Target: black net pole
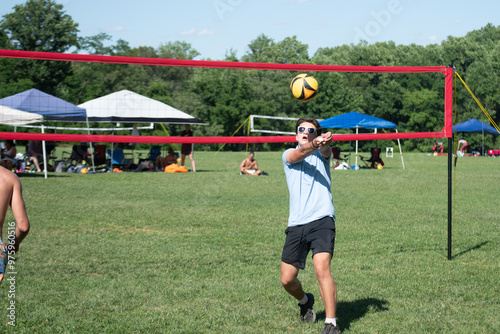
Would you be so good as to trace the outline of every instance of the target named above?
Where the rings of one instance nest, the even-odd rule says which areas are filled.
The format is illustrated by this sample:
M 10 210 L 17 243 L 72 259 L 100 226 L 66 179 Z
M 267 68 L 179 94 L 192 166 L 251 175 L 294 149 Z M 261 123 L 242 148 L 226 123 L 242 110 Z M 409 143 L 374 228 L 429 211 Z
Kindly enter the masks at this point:
M 452 137 L 448 139 L 448 260 L 452 260 L 452 169 L 453 139 Z

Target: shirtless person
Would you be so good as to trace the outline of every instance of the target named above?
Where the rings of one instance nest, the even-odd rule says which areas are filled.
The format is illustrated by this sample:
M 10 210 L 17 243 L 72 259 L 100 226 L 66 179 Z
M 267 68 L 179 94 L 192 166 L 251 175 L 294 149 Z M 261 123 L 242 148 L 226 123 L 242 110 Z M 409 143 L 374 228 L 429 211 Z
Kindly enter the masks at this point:
M 0 249 L 0 283 L 3 279 L 5 271 L 5 265 L 9 256 L 11 256 L 19 250 L 19 246 L 22 241 L 28 234 L 30 226 L 25 207 L 24 201 L 22 195 L 22 191 L 21 182 L 15 174 L 0 166 Z M 6 238 L 10 241 L 8 247 L 2 240 L 2 232 L 7 210 L 10 205 L 16 224 L 15 231 L 11 232 L 10 228 Z M 9 223 L 9 228 L 12 223 Z
M 241 164 L 240 165 L 240 171 L 242 174 L 249 175 L 259 175 L 263 172 L 262 171 L 258 169 L 257 162 L 254 158 L 254 153 L 250 152 L 247 158 L 243 160 Z

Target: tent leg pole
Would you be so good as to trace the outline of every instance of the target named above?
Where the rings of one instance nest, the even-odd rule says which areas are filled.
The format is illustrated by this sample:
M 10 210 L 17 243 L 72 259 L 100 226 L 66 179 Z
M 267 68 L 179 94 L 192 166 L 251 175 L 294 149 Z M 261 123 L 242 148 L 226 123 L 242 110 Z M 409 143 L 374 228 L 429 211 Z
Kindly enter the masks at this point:
M 403 157 L 400 141 L 399 137 L 397 140 L 398 141 L 398 145 L 400 154 L 401 162 L 402 160 L 402 165 L 403 169 L 405 169 Z M 396 133 L 398 133 L 398 131 L 396 128 Z
M 448 260 L 452 260 L 452 152 L 453 138 L 448 138 L 448 257 L 447 255 Z
M 92 142 L 90 142 L 91 154 L 92 152 L 91 159 L 92 163 L 93 173 L 95 173 L 95 167 L 94 158 L 95 152 L 93 147 Z M 87 127 L 88 131 L 88 135 L 92 134 L 90 132 L 89 121 L 87 116 L 86 119 Z
M 43 157 L 44 169 L 44 178 L 47 179 L 48 164 L 47 160 L 46 151 L 46 143 L 44 139 L 42 142 L 43 143 L 42 148 Z M 45 133 L 44 130 L 44 126 L 42 123 L 41 130 L 42 134 Z

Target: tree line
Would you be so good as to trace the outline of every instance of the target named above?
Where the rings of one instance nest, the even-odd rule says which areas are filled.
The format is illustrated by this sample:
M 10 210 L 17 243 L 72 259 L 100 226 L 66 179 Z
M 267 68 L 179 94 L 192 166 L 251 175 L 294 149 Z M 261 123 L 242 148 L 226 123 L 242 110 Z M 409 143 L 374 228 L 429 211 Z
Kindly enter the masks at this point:
M 313 101 L 307 103 L 297 102 L 291 95 L 288 85 L 297 72 L 167 67 L 68 62 L 0 58 L 0 98 L 34 88 L 77 104 L 124 89 L 128 89 L 168 104 L 206 122 L 208 126 L 192 126 L 197 136 L 229 136 L 252 114 L 289 117 L 313 116 L 322 119 L 353 111 L 368 114 L 396 123 L 399 132 L 440 131 L 444 124 L 444 76 L 440 73 L 425 74 L 377 73 L 343 73 L 321 72 L 310 73 L 319 81 L 319 94 Z M 394 66 L 454 66 L 498 125 L 500 117 L 496 111 L 500 109 L 500 27 L 488 24 L 461 37 L 450 36 L 440 44 L 420 45 L 398 45 L 391 41 L 371 44 L 363 43 L 320 48 L 310 57 L 307 45 L 293 36 L 277 42 L 262 33 L 249 43 L 246 52 L 239 60 L 234 49 L 227 50 L 224 61 L 296 64 Z M 0 48 L 29 51 L 70 52 L 101 55 L 178 59 L 193 59 L 203 56 L 188 43 L 180 41 L 162 43 L 159 47 L 144 46 L 132 48 L 127 41 L 119 39 L 114 45 L 110 35 L 102 33 L 94 36 L 78 36 L 78 25 L 64 10 L 63 6 L 52 0 L 31 0 L 17 6 L 0 21 Z M 454 92 L 454 110 L 457 123 L 473 118 L 488 122 L 480 109 L 461 83 L 457 82 Z M 404 151 L 427 151 L 435 139 L 403 140 Z M 269 120 L 259 120 L 259 127 L 283 131 L 293 131 L 293 124 Z M 499 148 L 500 136 L 486 135 L 485 148 Z M 481 145 L 481 134 L 466 134 L 472 148 Z M 361 143 L 363 149 L 378 146 L 392 146 L 390 141 Z M 258 144 L 258 149 L 282 149 L 283 144 Z M 178 125 L 166 125 L 171 135 L 179 134 L 183 128 Z M 160 127 L 153 131 L 151 135 L 165 135 Z M 224 149 L 239 149 L 239 145 L 226 145 Z M 213 149 L 218 145 L 199 145 L 204 149 Z M 336 130 L 337 133 L 349 133 L 353 130 Z M 344 151 L 349 143 L 340 143 Z M 237 135 L 246 135 L 243 130 Z M 96 128 L 103 125 L 91 124 Z

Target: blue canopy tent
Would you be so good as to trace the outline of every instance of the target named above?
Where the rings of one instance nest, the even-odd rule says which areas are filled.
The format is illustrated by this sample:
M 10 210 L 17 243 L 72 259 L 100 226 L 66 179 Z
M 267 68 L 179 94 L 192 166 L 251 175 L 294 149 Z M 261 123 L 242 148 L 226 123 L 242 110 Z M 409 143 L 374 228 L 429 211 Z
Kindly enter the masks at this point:
M 386 128 L 384 129 L 392 128 L 396 129 L 396 124 L 376 117 L 359 113 L 354 111 L 349 113 L 343 114 L 326 119 L 319 122 L 323 128 L 340 128 L 349 129 L 356 128 L 375 129 Z
M 43 116 L 48 120 L 60 120 L 64 121 L 64 118 L 69 117 L 86 117 L 86 110 L 68 102 L 56 97 L 33 88 L 24 92 L 0 99 L 0 105 L 1 105 L 27 112 L 35 113 Z
M 378 129 L 396 129 L 396 124 L 389 121 L 385 120 L 372 116 L 360 113 L 354 111 L 349 113 L 343 114 L 326 119 L 318 122 L 322 128 L 329 128 L 356 129 L 356 134 L 358 134 L 358 129 L 360 128 L 377 130 Z M 358 141 L 356 141 L 356 157 L 355 164 L 357 167 L 358 147 Z M 401 146 L 398 138 L 398 143 L 403 166 L 404 170 L 404 164 L 402 155 L 401 150 Z
M 494 134 L 500 134 L 494 127 L 476 119 L 473 118 L 469 120 L 455 125 L 454 125 L 452 129 L 457 132 L 481 132 L 482 134 L 482 146 L 484 149 L 484 133 L 486 132 Z M 481 153 L 484 155 L 484 152 Z
M 0 105 L 19 110 L 40 115 L 49 120 L 64 120 L 68 117 L 86 117 L 86 110 L 61 99 L 33 88 L 29 90 L 0 99 Z M 43 155 L 46 156 L 45 147 L 45 141 L 43 141 Z M 44 128 L 42 124 L 42 133 L 44 132 Z M 45 178 L 47 176 L 46 171 L 45 173 Z

